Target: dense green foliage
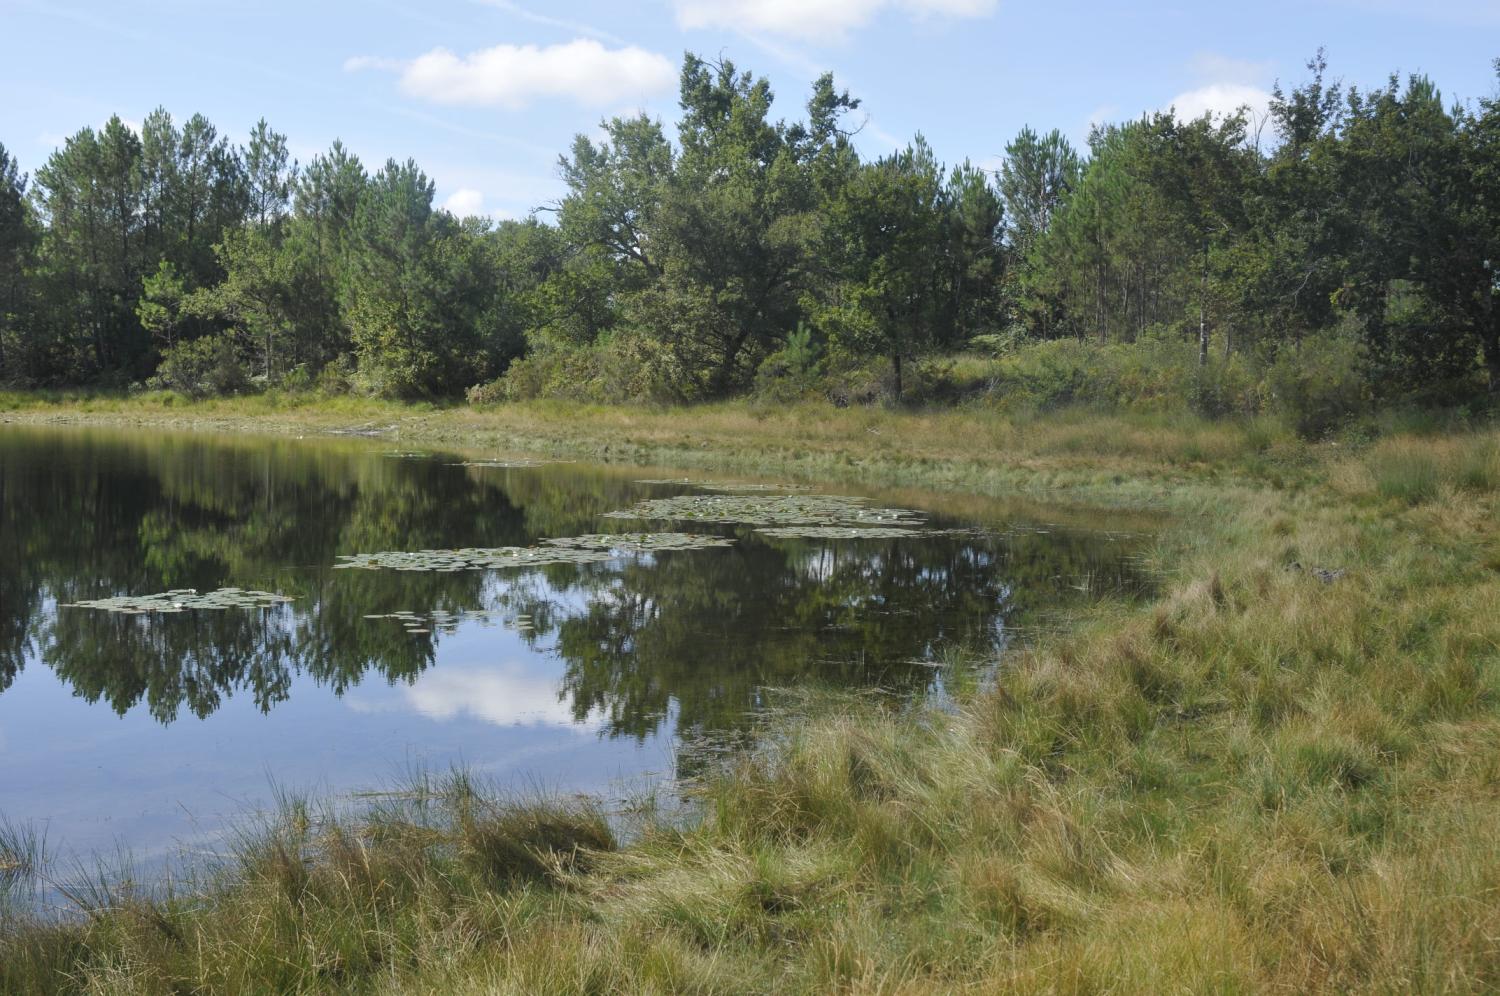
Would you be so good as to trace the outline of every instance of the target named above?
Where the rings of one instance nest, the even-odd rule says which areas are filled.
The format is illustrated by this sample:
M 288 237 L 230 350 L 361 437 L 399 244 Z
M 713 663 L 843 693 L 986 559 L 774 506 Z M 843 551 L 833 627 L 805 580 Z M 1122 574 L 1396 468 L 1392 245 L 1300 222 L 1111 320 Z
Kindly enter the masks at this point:
M 1206 411 L 1287 409 L 1305 430 L 1318 433 L 1379 398 L 1480 397 L 1500 386 L 1500 99 L 1449 106 L 1425 76 L 1363 90 L 1330 81 L 1320 54 L 1302 86 L 1275 90 L 1266 127 L 1252 134 L 1246 113 L 1183 120 L 1170 110 L 1095 129 L 1081 154 L 1058 132 L 1021 131 L 995 177 L 966 163 L 946 169 L 919 135 L 907 148 L 870 162 L 855 151 L 849 119 L 860 103 L 820 77 L 799 121 L 772 118 L 773 94 L 764 78 L 690 55 L 684 61 L 676 136 L 647 116 L 608 120 L 599 139 L 580 135 L 559 164 L 568 192 L 555 207 L 555 222 L 460 220 L 433 206 L 433 184 L 411 160 L 370 171 L 338 143 L 306 165 L 290 161 L 285 139 L 261 121 L 241 148 L 198 115 L 179 127 L 160 109 L 135 133 L 118 120 L 76 133 L 29 179 L 0 147 L 0 382 L 158 386 L 197 395 L 271 385 L 421 397 L 701 400 L 753 391 L 775 399 L 821 392 L 836 401 L 942 397 L 915 363 L 959 353 L 1002 361 L 1036 341 L 1078 340 L 1092 364 L 1100 347 L 1178 357 L 1174 344 L 1193 349 L 1190 382 L 1173 399 Z M 978 391 L 1014 403 L 1018 386 L 997 365 Z M 1245 383 L 1226 401 L 1224 378 Z

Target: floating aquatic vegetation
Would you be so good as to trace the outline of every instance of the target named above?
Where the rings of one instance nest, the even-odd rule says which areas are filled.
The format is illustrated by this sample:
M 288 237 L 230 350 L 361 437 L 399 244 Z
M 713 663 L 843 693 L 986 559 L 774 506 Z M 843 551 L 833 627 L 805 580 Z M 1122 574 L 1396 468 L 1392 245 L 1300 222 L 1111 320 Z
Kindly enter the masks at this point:
M 410 459 L 428 459 L 436 457 L 438 454 L 433 451 L 414 451 L 395 450 L 391 451 L 385 451 L 382 455 L 389 458 Z
M 606 550 L 551 547 L 535 547 L 468 548 L 439 550 L 395 551 L 339 556 L 340 562 L 333 565 L 334 569 L 354 569 L 452 572 L 466 570 L 507 568 L 569 563 L 578 564 L 604 562 L 613 556 Z
M 947 530 L 928 530 L 917 527 L 904 528 L 887 526 L 851 526 L 823 525 L 819 526 L 789 526 L 760 528 L 756 530 L 760 534 L 776 538 L 839 539 L 883 539 L 916 537 L 928 538 L 945 533 Z
M 921 513 L 905 509 L 870 507 L 863 498 L 831 495 L 698 495 L 643 500 L 629 509 L 604 513 L 610 518 L 727 523 L 739 523 L 757 526 L 916 526 L 926 522 Z
M 428 613 L 420 613 L 404 610 L 388 613 L 367 614 L 363 618 L 373 620 L 390 620 L 400 622 L 408 633 L 425 634 L 433 632 L 455 633 L 460 623 L 466 621 L 489 622 L 498 619 L 506 626 L 522 633 L 533 631 L 534 626 L 530 615 L 512 615 L 496 610 L 464 610 L 455 612 L 439 609 Z
M 340 556 L 334 568 L 386 569 L 412 571 L 452 571 L 517 567 L 568 563 L 581 564 L 609 561 L 618 552 L 634 553 L 730 546 L 735 542 L 731 538 L 681 533 L 645 533 L 596 534 L 542 540 L 543 545 L 531 547 L 471 548 L 442 550 L 398 551 Z
M 142 596 L 117 596 L 109 598 L 68 603 L 63 606 L 95 609 L 126 614 L 161 613 L 174 613 L 197 609 L 264 608 L 292 601 L 292 597 L 275 593 L 229 587 L 202 594 L 195 589 L 176 589 L 161 593 Z
M 594 534 L 572 537 L 547 539 L 542 542 L 550 546 L 573 549 L 633 552 L 652 552 L 668 550 L 688 550 L 733 546 L 735 541 L 729 537 L 673 532 Z

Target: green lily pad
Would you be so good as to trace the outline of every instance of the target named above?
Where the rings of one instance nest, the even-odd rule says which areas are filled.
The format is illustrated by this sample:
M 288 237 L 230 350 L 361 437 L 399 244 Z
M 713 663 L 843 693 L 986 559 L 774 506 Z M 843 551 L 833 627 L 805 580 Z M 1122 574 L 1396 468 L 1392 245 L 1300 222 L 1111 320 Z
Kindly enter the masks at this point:
M 570 563 L 577 564 L 602 562 L 611 559 L 610 552 L 593 549 L 572 549 L 557 547 L 503 547 L 499 548 L 469 548 L 440 550 L 394 551 L 339 556 L 340 562 L 333 565 L 334 569 L 351 569 L 419 571 L 448 571 L 508 568 Z
M 570 563 L 577 564 L 606 562 L 620 552 L 635 553 L 680 549 L 701 549 L 734 545 L 731 538 L 667 532 L 650 533 L 593 534 L 544 540 L 541 546 L 407 551 L 395 551 L 340 556 L 335 569 L 384 569 L 410 571 L 452 571 L 533 566 Z
M 673 532 L 595 534 L 543 540 L 546 545 L 570 549 L 634 552 L 654 552 L 666 550 L 686 550 L 733 546 L 735 541 L 729 537 Z
M 905 509 L 870 507 L 862 497 L 810 495 L 691 495 L 644 500 L 629 509 L 604 513 L 608 518 L 726 523 L 739 523 L 758 526 L 917 526 L 926 522 L 921 513 Z
M 203 594 L 194 589 L 176 589 L 156 594 L 140 596 L 118 596 L 102 599 L 66 603 L 61 607 L 77 607 L 128 614 L 156 613 L 169 614 L 198 609 L 219 610 L 233 608 L 264 608 L 293 601 L 292 597 L 270 592 L 244 590 L 239 588 L 225 588 Z
M 456 632 L 461 622 L 468 621 L 489 625 L 496 621 L 519 632 L 527 632 L 533 629 L 531 617 L 523 615 L 514 615 L 500 609 L 466 609 L 456 612 L 437 609 L 427 613 L 417 613 L 403 610 L 398 612 L 367 614 L 362 618 L 374 620 L 392 620 L 399 623 L 406 632 L 416 634 L 442 633 L 449 634 Z

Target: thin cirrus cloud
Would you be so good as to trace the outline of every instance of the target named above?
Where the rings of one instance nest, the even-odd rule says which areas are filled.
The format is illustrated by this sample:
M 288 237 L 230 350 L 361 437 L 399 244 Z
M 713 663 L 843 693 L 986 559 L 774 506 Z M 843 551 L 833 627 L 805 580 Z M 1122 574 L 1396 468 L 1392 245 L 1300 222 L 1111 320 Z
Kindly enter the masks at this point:
M 854 29 L 862 27 L 886 10 L 901 12 L 914 19 L 941 18 L 972 18 L 988 16 L 995 10 L 997 0 L 672 0 L 678 23 L 683 29 L 722 28 L 749 34 L 759 33 L 786 36 L 809 41 L 841 37 Z
M 355 56 L 344 63 L 347 72 L 372 69 L 397 72 L 401 90 L 410 96 L 438 104 L 523 109 L 540 100 L 561 99 L 589 107 L 601 107 L 648 99 L 670 90 L 678 81 L 675 66 L 663 56 L 634 46 L 609 48 L 594 39 L 578 39 L 565 43 L 547 46 L 502 44 L 460 56 L 444 48 L 434 49 L 409 61 Z

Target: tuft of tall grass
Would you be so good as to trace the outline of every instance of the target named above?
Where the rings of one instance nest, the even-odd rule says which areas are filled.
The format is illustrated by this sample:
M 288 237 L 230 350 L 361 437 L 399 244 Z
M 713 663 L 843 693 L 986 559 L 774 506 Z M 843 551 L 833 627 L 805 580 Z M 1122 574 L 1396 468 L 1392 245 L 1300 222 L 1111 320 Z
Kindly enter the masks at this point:
M 34 897 L 46 871 L 49 861 L 44 832 L 29 824 L 18 824 L 0 818 L 0 916 L 18 907 L 22 907 Z
M 1489 431 L 1434 438 L 1403 435 L 1378 442 L 1365 457 L 1365 463 L 1373 480 L 1375 491 L 1382 497 L 1414 505 L 1432 500 L 1445 489 L 1487 494 L 1500 489 L 1500 432 Z

